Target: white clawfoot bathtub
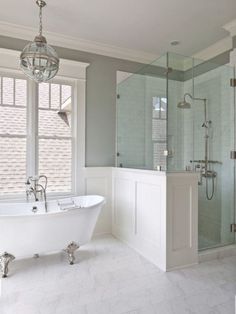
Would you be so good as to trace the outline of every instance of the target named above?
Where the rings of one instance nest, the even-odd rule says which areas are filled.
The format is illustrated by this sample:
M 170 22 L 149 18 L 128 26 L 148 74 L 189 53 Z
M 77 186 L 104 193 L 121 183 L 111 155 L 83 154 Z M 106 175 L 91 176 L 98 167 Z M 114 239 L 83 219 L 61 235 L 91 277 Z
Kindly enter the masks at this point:
M 74 250 L 80 246 L 89 242 L 92 236 L 98 216 L 105 201 L 104 197 L 96 195 L 90 195 L 88 196 L 81 196 L 48 201 L 47 204 L 47 213 L 45 210 L 45 206 L 44 202 L 16 203 L 0 203 L 0 260 L 3 277 L 7 277 L 8 267 L 8 263 L 15 258 L 24 258 L 32 256 L 36 254 L 40 254 L 58 251 L 63 249 L 67 252 L 70 263 L 73 264 L 74 258 L 73 254 Z

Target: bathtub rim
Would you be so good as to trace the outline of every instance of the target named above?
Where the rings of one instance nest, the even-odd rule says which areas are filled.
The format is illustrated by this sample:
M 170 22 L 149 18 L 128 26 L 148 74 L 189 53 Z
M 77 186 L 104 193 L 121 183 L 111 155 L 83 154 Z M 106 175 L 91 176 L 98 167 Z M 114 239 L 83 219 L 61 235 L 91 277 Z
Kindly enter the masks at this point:
M 106 200 L 104 196 L 96 194 L 91 194 L 93 195 L 80 195 L 68 197 L 63 197 L 59 198 L 51 199 L 46 203 L 48 203 L 60 200 L 71 198 L 88 197 L 86 198 L 93 197 L 98 197 L 99 201 L 96 203 L 89 206 L 78 207 L 65 209 L 61 210 L 58 207 L 58 210 L 49 211 L 47 212 L 43 210 L 39 210 L 41 211 L 35 213 L 31 211 L 27 212 L 24 212 L 20 214 L 19 213 L 7 214 L 1 214 L 0 212 L 0 219 L 4 218 L 5 219 L 17 218 L 24 217 L 30 217 L 34 216 L 35 217 L 39 217 L 51 215 L 59 215 L 67 213 L 76 213 L 79 209 L 80 211 L 104 205 L 106 202 Z M 39 204 L 42 204 L 44 207 L 44 201 L 34 202 L 12 202 L 0 203 L 0 207 L 4 206 L 5 205 L 10 206 L 8 205 L 13 204 L 16 206 L 19 204 L 22 208 L 23 204 L 32 204 L 32 206 Z

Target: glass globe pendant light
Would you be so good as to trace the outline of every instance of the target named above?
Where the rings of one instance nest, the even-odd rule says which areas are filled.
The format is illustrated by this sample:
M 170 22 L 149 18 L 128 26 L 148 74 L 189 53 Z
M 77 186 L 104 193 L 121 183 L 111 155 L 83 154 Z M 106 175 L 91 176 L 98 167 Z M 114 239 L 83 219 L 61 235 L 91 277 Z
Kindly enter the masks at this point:
M 39 7 L 39 22 L 40 20 L 39 29 L 39 34 L 35 37 L 34 41 L 26 45 L 22 52 L 20 56 L 20 64 L 21 68 L 25 74 L 38 83 L 47 81 L 54 77 L 57 73 L 59 68 L 59 59 L 57 54 L 55 50 L 51 46 L 47 44 L 46 38 L 42 34 L 42 9 L 46 4 L 46 2 L 42 0 L 37 0 L 36 2 Z

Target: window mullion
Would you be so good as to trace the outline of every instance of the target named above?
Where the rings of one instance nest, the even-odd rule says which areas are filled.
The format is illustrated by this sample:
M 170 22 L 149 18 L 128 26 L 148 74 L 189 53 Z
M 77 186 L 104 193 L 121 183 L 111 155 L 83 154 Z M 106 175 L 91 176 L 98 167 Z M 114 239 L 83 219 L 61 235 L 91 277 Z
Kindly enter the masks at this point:
M 38 141 L 37 137 L 38 131 L 38 94 L 37 96 L 38 87 L 36 83 L 30 80 L 28 80 L 28 88 L 27 117 L 27 176 L 33 175 L 37 174 L 38 166 Z
M 3 103 L 3 77 L 1 77 L 1 106 Z
M 35 152 L 35 174 L 38 174 L 39 162 L 39 141 L 38 137 L 39 131 L 39 109 L 38 111 L 39 104 L 38 87 L 39 85 L 35 83 L 35 108 L 34 113 L 35 121 L 34 119 L 35 125 L 34 124 L 35 138 L 34 148 Z
M 77 99 L 77 87 L 78 81 L 74 82 L 71 96 L 72 112 L 71 126 L 72 130 L 72 143 L 71 141 L 72 147 L 72 192 L 75 194 L 79 193 L 78 192 L 78 186 L 77 182 L 78 174 L 77 175 L 78 169 L 78 163 L 77 165 L 78 159 L 78 148 L 76 143 L 78 128 L 78 118 L 79 116 L 77 103 L 75 103 L 75 99 Z

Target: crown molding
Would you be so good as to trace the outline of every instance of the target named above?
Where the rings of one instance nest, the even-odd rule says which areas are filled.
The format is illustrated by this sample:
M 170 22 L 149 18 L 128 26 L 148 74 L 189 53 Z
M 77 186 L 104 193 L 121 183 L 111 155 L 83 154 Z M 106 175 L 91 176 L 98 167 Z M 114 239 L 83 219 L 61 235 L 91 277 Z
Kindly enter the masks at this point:
M 235 19 L 230 22 L 224 25 L 223 28 L 230 33 L 230 36 L 233 37 L 236 35 L 236 19 Z
M 49 44 L 56 46 L 78 50 L 111 57 L 115 58 L 124 59 L 137 62 L 144 63 L 149 63 L 153 61 L 160 56 L 153 54 L 141 51 L 134 50 L 92 41 L 87 40 L 80 38 L 63 35 L 58 33 L 44 31 L 44 36 L 46 37 Z M 26 40 L 32 41 L 38 32 L 39 31 L 35 28 L 0 21 L 0 35 L 10 37 Z
M 194 58 L 201 60 L 208 60 L 229 50 L 232 49 L 232 38 L 229 36 L 228 36 L 203 50 L 193 55 Z

